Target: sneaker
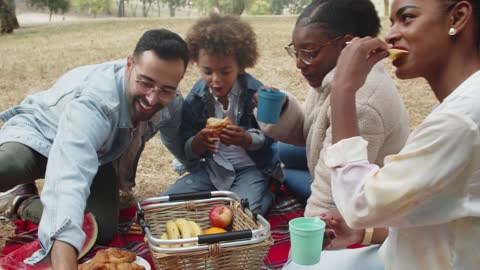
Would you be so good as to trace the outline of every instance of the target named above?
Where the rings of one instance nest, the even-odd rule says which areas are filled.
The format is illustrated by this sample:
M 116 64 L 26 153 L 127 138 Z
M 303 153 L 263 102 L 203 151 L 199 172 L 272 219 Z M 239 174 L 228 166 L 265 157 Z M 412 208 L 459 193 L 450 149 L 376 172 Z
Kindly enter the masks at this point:
M 175 172 L 176 172 L 180 175 L 181 175 L 188 171 L 187 170 L 186 166 L 178 160 L 176 159 L 175 158 L 172 162 L 173 167 Z
M 18 185 L 11 189 L 0 193 L 0 216 L 7 218 L 11 218 L 15 217 L 16 211 L 21 203 L 22 202 L 33 195 L 37 195 L 38 191 L 34 183 L 30 183 L 26 184 L 22 184 Z

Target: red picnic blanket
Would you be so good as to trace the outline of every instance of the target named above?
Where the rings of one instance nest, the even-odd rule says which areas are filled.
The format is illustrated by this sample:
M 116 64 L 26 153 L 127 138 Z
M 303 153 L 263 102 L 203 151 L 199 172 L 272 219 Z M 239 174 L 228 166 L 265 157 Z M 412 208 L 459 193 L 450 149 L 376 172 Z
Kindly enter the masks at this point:
M 264 261 L 264 266 L 261 268 L 265 270 L 276 269 L 281 269 L 287 260 L 290 247 L 288 223 L 291 219 L 298 217 L 303 216 L 304 208 L 293 196 L 288 193 L 286 189 L 281 188 L 274 205 L 267 218 L 271 225 L 271 231 L 274 243 Z M 96 245 L 82 258 L 80 262 L 86 261 L 94 257 L 95 253 L 99 250 L 111 247 L 116 247 L 128 250 L 147 260 L 153 269 L 155 269 L 150 253 L 142 235 L 132 234 L 127 234 L 128 228 L 135 216 L 135 207 L 120 210 L 120 220 L 124 221 L 119 224 L 119 229 L 113 240 L 106 246 Z M 15 220 L 15 232 L 6 242 L 1 254 L 5 255 L 19 248 L 24 244 L 28 243 L 37 239 L 37 225 L 27 221 L 19 220 Z

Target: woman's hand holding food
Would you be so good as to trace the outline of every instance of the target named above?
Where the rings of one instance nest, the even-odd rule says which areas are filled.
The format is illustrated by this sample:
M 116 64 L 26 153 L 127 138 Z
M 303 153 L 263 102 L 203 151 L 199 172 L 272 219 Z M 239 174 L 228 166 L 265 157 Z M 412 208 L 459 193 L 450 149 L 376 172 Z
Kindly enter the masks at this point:
M 350 41 L 342 51 L 340 56 L 337 62 L 336 69 L 333 81 L 333 87 L 332 95 L 337 91 L 347 91 L 355 93 L 364 84 L 367 77 L 373 66 L 381 60 L 389 56 L 389 45 L 383 41 L 377 38 L 367 37 L 362 38 L 355 38 Z

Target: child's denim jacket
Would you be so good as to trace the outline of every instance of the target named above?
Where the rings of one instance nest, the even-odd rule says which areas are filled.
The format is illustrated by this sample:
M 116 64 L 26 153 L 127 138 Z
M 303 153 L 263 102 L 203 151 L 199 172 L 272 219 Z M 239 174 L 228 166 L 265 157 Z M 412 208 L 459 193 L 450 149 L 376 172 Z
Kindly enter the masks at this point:
M 271 138 L 263 134 L 260 129 L 253 113 L 254 109 L 253 98 L 258 88 L 264 85 L 248 73 L 243 73 L 238 76 L 237 81 L 240 85 L 241 91 L 238 104 L 238 109 L 236 117 L 239 126 L 248 131 L 252 136 L 252 146 L 246 149 L 248 154 L 256 165 L 256 167 L 266 175 L 280 181 L 283 181 L 283 173 L 275 141 Z M 193 151 L 191 146 L 193 138 L 199 131 L 205 128 L 206 120 L 210 117 L 215 117 L 214 104 L 215 100 L 204 81 L 200 79 L 193 87 L 186 98 L 184 102 L 180 132 L 185 143 L 185 153 L 186 157 L 190 162 L 195 161 L 188 169 L 192 171 L 206 166 L 206 161 L 211 155 L 199 156 Z M 211 179 L 213 184 L 218 187 L 215 182 L 224 180 L 221 178 L 226 177 L 222 172 L 218 171 L 210 174 L 211 178 L 213 174 L 219 179 Z

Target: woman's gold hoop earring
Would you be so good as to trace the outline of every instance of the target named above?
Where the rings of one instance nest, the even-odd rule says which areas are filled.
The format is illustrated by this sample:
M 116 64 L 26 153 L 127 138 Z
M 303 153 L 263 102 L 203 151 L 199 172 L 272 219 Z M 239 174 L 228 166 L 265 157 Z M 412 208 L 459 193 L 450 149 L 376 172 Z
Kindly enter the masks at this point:
M 455 28 L 451 27 L 448 31 L 448 35 L 452 36 L 456 34 L 457 32 Z

